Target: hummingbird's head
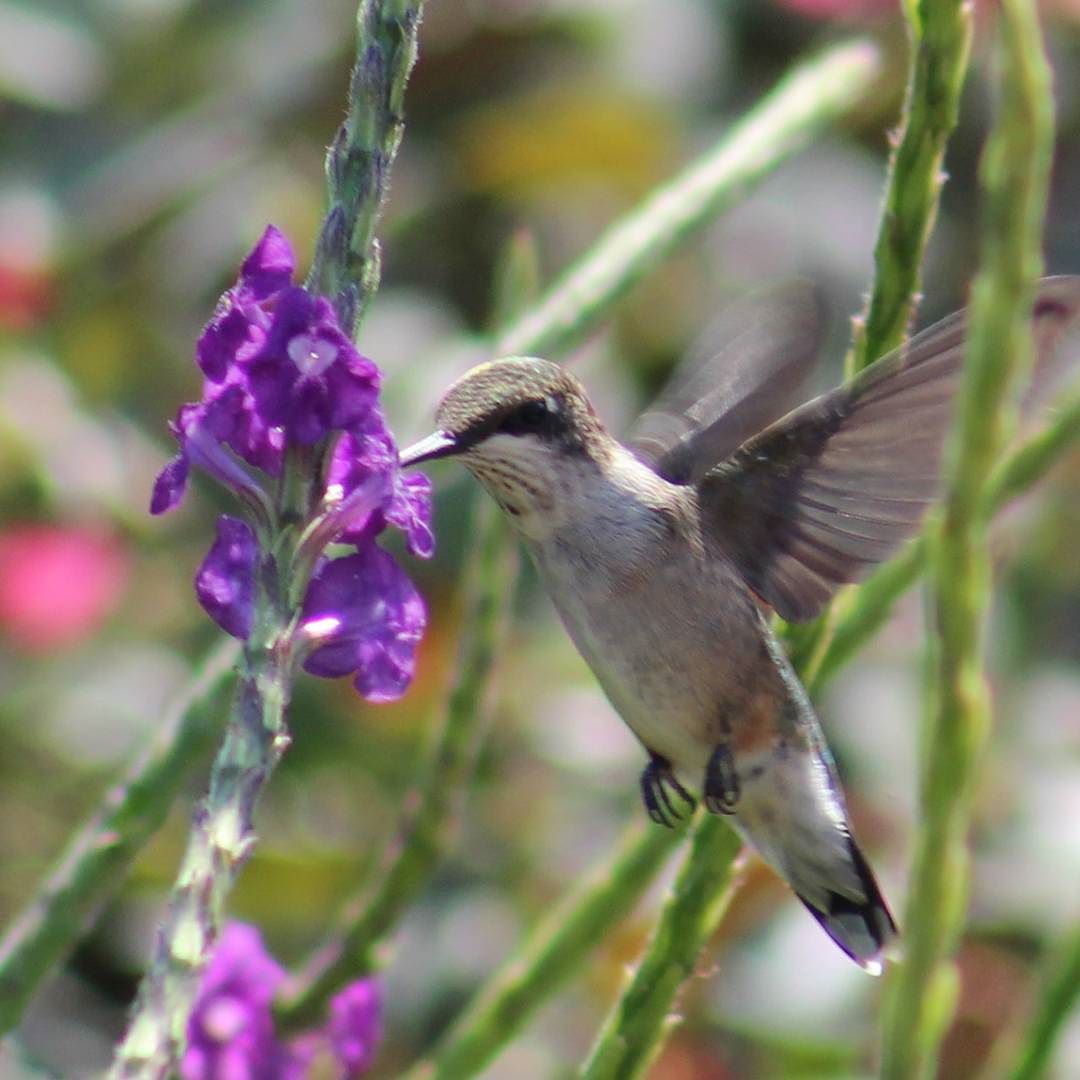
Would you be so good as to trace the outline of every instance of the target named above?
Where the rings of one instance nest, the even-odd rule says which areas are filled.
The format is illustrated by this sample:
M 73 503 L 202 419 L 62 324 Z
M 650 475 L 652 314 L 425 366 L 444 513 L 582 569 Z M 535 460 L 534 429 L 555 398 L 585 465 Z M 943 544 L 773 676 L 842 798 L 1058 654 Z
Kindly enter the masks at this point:
M 552 516 L 584 470 L 593 468 L 607 438 L 580 382 L 566 370 L 546 360 L 531 358 L 508 358 L 481 364 L 465 374 L 450 387 L 436 410 L 437 431 L 401 453 L 403 465 L 457 455 L 524 532 L 531 533 L 543 522 L 550 528 Z

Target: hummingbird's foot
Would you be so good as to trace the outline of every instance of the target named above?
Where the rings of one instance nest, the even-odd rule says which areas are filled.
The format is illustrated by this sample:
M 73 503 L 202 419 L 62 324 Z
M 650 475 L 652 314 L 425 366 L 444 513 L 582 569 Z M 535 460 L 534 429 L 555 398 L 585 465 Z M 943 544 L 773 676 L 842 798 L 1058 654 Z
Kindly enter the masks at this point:
M 654 822 L 670 828 L 690 815 L 696 807 L 696 801 L 681 784 L 675 775 L 669 762 L 660 755 L 650 754 L 650 761 L 642 772 L 640 781 L 643 800 L 649 816 Z M 669 787 L 686 806 L 677 808 L 669 793 Z
M 734 813 L 740 796 L 740 782 L 730 747 L 726 741 L 721 741 L 715 748 L 706 767 L 704 787 L 704 801 L 709 812 L 729 815 Z

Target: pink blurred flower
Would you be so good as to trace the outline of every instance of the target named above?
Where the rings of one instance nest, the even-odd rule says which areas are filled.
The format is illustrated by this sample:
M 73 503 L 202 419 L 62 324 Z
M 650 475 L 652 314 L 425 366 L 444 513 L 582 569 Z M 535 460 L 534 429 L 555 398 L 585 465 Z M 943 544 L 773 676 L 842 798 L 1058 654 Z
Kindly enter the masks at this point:
M 128 558 L 115 541 L 92 529 L 41 524 L 20 524 L 0 532 L 0 630 L 17 646 L 30 652 L 46 652 L 68 646 L 91 634 L 115 607 L 127 578 Z
M 0 253 L 0 328 L 11 331 L 29 330 L 42 320 L 51 305 L 53 297 L 53 286 L 51 277 L 44 272 L 7 265 Z
M 54 297 L 53 278 L 59 227 L 59 212 L 50 198 L 34 188 L 15 185 L 0 187 L 0 329 L 17 332 L 30 329 L 38 324 L 47 313 Z

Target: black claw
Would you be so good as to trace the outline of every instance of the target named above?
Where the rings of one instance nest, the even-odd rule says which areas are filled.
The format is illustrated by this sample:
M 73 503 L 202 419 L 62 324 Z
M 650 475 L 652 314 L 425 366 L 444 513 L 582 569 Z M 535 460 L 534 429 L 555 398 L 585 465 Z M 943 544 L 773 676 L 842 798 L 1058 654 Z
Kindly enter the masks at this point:
M 715 748 L 706 767 L 704 790 L 705 805 L 710 812 L 722 814 L 734 814 L 740 795 L 740 783 L 730 746 L 725 742 L 721 742 Z
M 684 819 L 696 806 L 696 802 L 676 778 L 668 761 L 658 755 L 651 755 L 650 761 L 641 774 L 640 782 L 643 801 L 650 819 L 659 824 L 672 829 L 676 822 Z M 687 806 L 686 810 L 676 806 L 671 797 L 669 790 L 674 791 Z

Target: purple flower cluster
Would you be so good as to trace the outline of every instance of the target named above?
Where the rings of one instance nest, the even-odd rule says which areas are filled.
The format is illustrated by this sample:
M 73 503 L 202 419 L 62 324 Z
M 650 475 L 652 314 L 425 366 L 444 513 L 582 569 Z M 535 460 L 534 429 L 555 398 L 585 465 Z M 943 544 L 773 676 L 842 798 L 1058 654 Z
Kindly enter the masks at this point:
M 244 262 L 237 285 L 224 294 L 197 344 L 197 361 L 205 377 L 201 401 L 182 406 L 172 426 L 180 451 L 156 479 L 150 511 L 169 511 L 182 500 L 193 464 L 235 493 L 255 513 L 256 525 L 273 530 L 274 482 L 281 482 L 290 453 L 308 463 L 326 460 L 324 489 L 315 493 L 311 534 L 320 553 L 330 542 L 352 544 L 356 551 L 336 559 L 318 555 L 303 602 L 297 638 L 310 646 L 301 650 L 308 671 L 331 678 L 353 673 L 356 687 L 368 700 L 387 701 L 403 694 L 413 674 L 416 646 L 425 624 L 425 608 L 412 583 L 374 540 L 390 524 L 404 532 L 410 552 L 425 558 L 433 553 L 430 486 L 425 476 L 399 472 L 397 450 L 378 405 L 380 373 L 341 329 L 331 302 L 291 283 L 295 260 L 287 239 L 271 225 Z M 214 544 L 196 575 L 196 594 L 207 612 L 226 632 L 244 639 L 252 633 L 262 553 L 255 528 L 240 518 L 221 516 Z
M 272 1001 L 286 974 L 266 950 L 257 928 L 234 922 L 226 927 L 203 976 L 197 1001 L 187 1025 L 188 1046 L 181 1063 L 182 1080 L 303 1080 L 317 1065 L 320 1075 L 333 1075 L 345 1080 L 361 1076 L 371 1066 L 382 1035 L 382 1001 L 378 984 L 370 978 L 352 982 L 330 1000 L 328 1021 L 322 1029 L 301 1034 L 286 1042 L 278 1039 L 273 1026 Z

